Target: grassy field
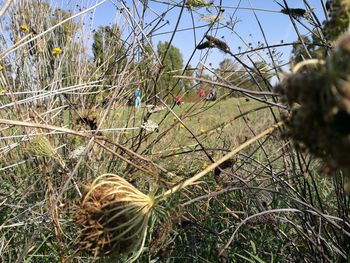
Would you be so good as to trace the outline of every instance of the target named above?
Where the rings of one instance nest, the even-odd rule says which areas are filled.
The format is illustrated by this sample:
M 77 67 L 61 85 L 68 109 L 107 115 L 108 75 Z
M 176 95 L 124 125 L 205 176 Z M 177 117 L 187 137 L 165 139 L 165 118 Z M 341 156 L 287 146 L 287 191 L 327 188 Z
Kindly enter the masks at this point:
M 348 0 L 304 2 L 289 9 L 286 1 L 248 1 L 233 7 L 231 1 L 185 1 L 95 1 L 7 1 L 0 3 L 0 164 L 0 262 L 13 263 L 72 263 L 112 262 L 123 263 L 146 263 L 317 262 L 349 262 L 350 234 L 349 163 L 349 130 L 345 124 L 349 117 L 349 36 L 345 34 L 341 42 L 335 42 L 337 36 L 348 29 L 350 4 Z M 268 18 L 283 22 L 295 30 L 295 39 L 280 39 L 280 35 L 272 36 L 267 33 Z M 138 110 L 131 106 L 136 86 L 141 88 L 144 101 L 154 102 L 161 110 L 154 112 L 146 104 Z M 113 12 L 113 21 L 100 28 L 95 21 L 99 8 Z M 193 41 L 185 62 L 180 50 L 174 46 L 178 38 Z M 196 101 L 201 88 L 207 93 L 216 90 L 218 97 L 217 101 Z M 241 26 L 240 14 L 246 13 L 258 23 Z M 182 96 L 186 103 L 180 106 L 173 105 L 175 96 Z M 260 31 L 249 34 L 252 28 Z
M 131 130 L 111 131 L 102 131 L 103 136 L 141 154 L 150 160 L 144 163 L 129 157 L 112 145 L 106 149 L 95 144 L 91 152 L 83 159 L 74 181 L 79 188 L 101 174 L 111 172 L 119 174 L 135 183 L 142 189 L 151 188 L 160 192 L 164 191 L 170 186 L 206 168 L 211 162 L 203 151 L 204 147 L 208 154 L 216 160 L 263 129 L 269 127 L 273 122 L 269 108 L 261 109 L 262 104 L 237 98 L 214 102 L 202 102 L 195 104 L 185 104 L 173 107 L 173 112 L 166 109 L 153 114 L 148 119 L 158 124 L 158 131 L 148 131 L 139 128 L 147 112 L 146 107 L 136 111 L 133 107 L 115 107 L 108 116 L 102 128 L 127 127 L 135 127 Z M 79 200 L 79 193 L 72 187 L 64 194 L 64 198 L 53 212 L 50 208 L 69 174 L 65 169 L 72 169 L 80 156 L 72 158 L 72 153 L 87 143 L 88 138 L 64 134 L 49 135 L 47 141 L 39 141 L 43 136 L 33 136 L 29 142 L 21 142 L 21 137 L 15 137 L 25 132 L 32 133 L 36 130 L 32 128 L 19 129 L 15 127 L 3 130 L 2 137 L 14 136 L 9 141 L 20 143 L 7 153 L 1 169 L 1 191 L 3 196 L 7 196 L 6 207 L 1 214 L 3 241 L 6 246 L 3 259 L 10 260 L 19 252 L 20 247 L 13 247 L 14 243 L 19 242 L 26 244 L 30 238 L 22 229 L 29 229 L 43 221 L 34 219 L 40 214 L 50 212 L 50 219 L 45 222 L 41 231 L 42 241 L 36 242 L 31 251 L 29 260 L 38 260 L 42 256 L 48 262 L 63 256 L 62 242 L 71 243 L 66 251 L 72 253 L 78 239 L 71 216 L 74 212 L 74 206 Z M 183 195 L 178 196 L 175 200 L 170 200 L 166 207 L 170 208 L 174 202 L 177 204 L 190 200 L 196 196 L 229 184 L 232 178 L 220 179 L 221 183 L 215 182 L 214 177 L 210 176 L 206 179 L 206 183 L 185 190 Z M 76 131 L 90 129 L 88 125 L 75 120 L 76 111 L 66 111 L 60 115 L 64 117 L 65 127 Z M 153 162 L 172 174 L 164 173 L 154 168 Z M 251 175 L 247 170 L 240 175 L 247 180 Z M 196 205 L 196 217 L 202 213 L 203 208 Z M 146 173 L 136 167 L 144 167 L 154 172 Z M 261 152 L 254 152 L 257 163 L 261 157 Z M 135 162 L 134 166 L 128 165 L 122 158 Z M 98 120 L 101 115 L 97 109 L 94 113 Z M 220 206 L 213 209 L 221 209 L 227 205 L 220 202 Z M 38 129 L 37 132 L 45 132 L 45 129 Z M 53 150 L 55 154 L 50 154 L 50 146 Z M 174 113 L 178 116 L 182 123 L 175 117 Z M 2 144 L 3 150 L 7 144 Z M 276 149 L 275 145 L 270 147 Z

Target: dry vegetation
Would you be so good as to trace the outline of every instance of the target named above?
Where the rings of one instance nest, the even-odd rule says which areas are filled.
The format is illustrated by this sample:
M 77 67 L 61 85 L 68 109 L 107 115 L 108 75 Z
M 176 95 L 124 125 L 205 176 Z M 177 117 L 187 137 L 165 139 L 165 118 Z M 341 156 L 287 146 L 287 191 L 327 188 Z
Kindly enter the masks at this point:
M 208 41 L 203 47 L 200 64 L 192 69 L 194 77 L 182 70 L 171 76 L 175 84 L 167 89 L 162 85 L 165 74 L 163 64 L 165 57 L 151 46 L 152 36 L 160 32 L 170 10 L 179 9 L 179 16 L 202 15 L 209 19 L 207 34 L 225 26 L 234 32 L 235 21 L 222 21 L 222 7 L 216 1 L 212 4 L 201 0 L 187 1 L 166 5 L 160 1 L 111 1 L 118 10 L 116 16 L 117 26 L 108 29 L 112 42 L 105 44 L 99 58 L 94 61 L 90 51 L 94 10 L 108 1 L 101 1 L 94 5 L 89 1 L 81 1 L 67 10 L 54 1 L 48 4 L 44 1 L 8 0 L 0 3 L 0 262 L 300 262 L 345 262 L 349 260 L 350 240 L 349 197 L 344 190 L 344 167 L 348 168 L 349 130 L 341 131 L 342 138 L 335 144 L 323 137 L 321 145 L 312 134 L 324 135 L 321 130 L 323 123 L 313 123 L 314 114 L 325 97 L 310 97 L 303 84 L 311 89 L 314 83 L 320 84 L 313 94 L 325 87 L 337 96 L 327 110 L 331 112 L 336 104 L 348 123 L 349 64 L 341 68 L 341 77 L 332 75 L 336 84 L 322 86 L 326 69 L 297 71 L 303 78 L 293 86 L 295 75 L 286 79 L 275 92 L 264 73 L 279 76 L 283 64 L 277 51 L 267 43 L 255 49 L 249 45 L 238 53 L 231 51 L 227 44 L 212 36 L 196 35 L 197 27 L 194 21 L 192 29 L 198 43 Z M 176 95 L 192 96 L 198 84 L 192 79 L 206 81 L 202 73 L 211 68 L 205 62 L 210 53 L 208 47 L 220 50 L 239 64 L 252 79 L 251 89 L 239 89 L 235 84 L 244 82 L 238 74 L 233 85 L 224 73 L 212 72 L 220 95 L 216 101 L 195 100 L 177 107 L 173 102 Z M 300 36 L 297 45 L 306 49 L 307 59 L 332 52 L 334 42 L 327 40 L 313 10 L 306 0 L 302 15 L 288 8 L 282 0 L 283 10 L 256 10 L 251 7 L 250 11 L 279 12 L 290 17 L 291 24 L 314 29 L 313 34 L 318 36 L 320 50 L 312 54 Z M 160 109 L 144 106 L 137 110 L 129 104 L 137 83 L 143 88 L 144 100 Z M 340 143 L 345 165 L 334 165 L 324 173 L 324 165 L 335 156 Z M 177 89 L 180 78 L 190 81 L 188 90 Z M 165 7 L 164 14 L 155 14 L 150 2 Z M 150 27 L 144 20 L 144 14 L 153 14 L 155 27 Z M 349 42 L 343 48 L 339 59 L 350 56 Z M 252 62 L 262 58 L 267 64 L 263 71 Z M 307 109 L 314 113 L 300 119 L 300 109 Z M 349 16 L 349 1 L 341 1 L 345 12 Z M 324 57 L 318 57 L 317 63 L 324 67 Z M 343 88 L 340 93 L 334 93 L 334 86 Z M 287 91 L 295 91 L 299 95 L 292 97 Z M 231 6 L 225 13 L 241 8 Z M 212 17 L 204 11 L 212 7 Z M 287 122 L 286 127 L 280 124 L 281 118 Z M 311 111 L 309 101 L 314 103 Z M 317 143 L 317 152 L 312 146 Z

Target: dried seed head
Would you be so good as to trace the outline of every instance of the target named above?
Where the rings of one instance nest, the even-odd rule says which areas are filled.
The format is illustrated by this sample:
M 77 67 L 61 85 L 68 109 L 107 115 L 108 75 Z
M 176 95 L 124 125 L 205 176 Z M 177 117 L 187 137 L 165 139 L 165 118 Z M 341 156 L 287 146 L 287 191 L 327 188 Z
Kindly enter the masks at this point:
M 148 222 L 155 204 L 153 196 L 143 194 L 121 177 L 111 174 L 100 175 L 88 188 L 88 191 L 83 197 L 76 211 L 75 221 L 81 232 L 81 248 L 97 256 L 104 256 L 112 254 L 119 255 L 123 254 L 126 255 L 130 252 L 135 252 L 142 249 L 145 236 L 146 236 Z
M 276 91 L 280 93 L 282 98 L 291 108 L 291 113 L 286 119 L 286 125 L 288 130 L 286 135 L 292 138 L 298 147 L 307 150 L 316 156 L 324 160 L 325 164 L 332 169 L 350 169 L 350 61 L 350 35 L 346 34 L 339 39 L 334 50 L 324 65 L 318 65 L 318 68 L 308 68 L 291 75 L 276 87 Z
M 350 71 L 350 33 L 342 35 L 336 43 L 333 51 L 331 56 L 328 58 L 327 65 L 327 70 L 334 74 L 333 77 L 340 77 L 344 78 L 345 77 L 349 77 L 348 74 Z
M 205 36 L 207 40 L 212 44 L 209 45 L 212 45 L 222 51 L 225 52 L 225 53 L 230 51 L 230 48 L 229 47 L 225 42 L 218 39 L 212 36 L 208 35 Z
M 76 120 L 77 123 L 79 123 L 87 125 L 90 129 L 91 130 L 96 130 L 98 126 L 98 114 L 96 110 L 94 109 L 89 109 L 91 110 L 86 110 L 80 113 L 80 115 Z
M 296 17 L 304 17 L 306 13 L 306 10 L 301 8 L 282 8 L 280 12 L 284 14 L 289 15 Z
M 273 225 L 277 222 L 277 218 L 272 214 L 268 213 L 267 214 L 263 214 L 255 217 L 253 217 L 247 221 L 247 224 L 254 225 Z

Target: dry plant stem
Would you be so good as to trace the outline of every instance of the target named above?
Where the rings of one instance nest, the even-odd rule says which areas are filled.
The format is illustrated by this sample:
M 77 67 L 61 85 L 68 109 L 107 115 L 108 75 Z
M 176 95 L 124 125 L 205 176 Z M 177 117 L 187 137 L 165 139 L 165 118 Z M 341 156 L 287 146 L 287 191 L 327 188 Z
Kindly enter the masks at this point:
M 303 67 L 311 65 L 315 66 L 320 65 L 325 65 L 325 61 L 324 60 L 316 59 L 310 59 L 299 62 L 294 68 L 293 66 L 292 73 L 294 74 L 298 73 Z
M 173 77 L 183 79 L 200 81 L 206 83 L 216 85 L 223 87 L 228 88 L 232 90 L 249 94 L 253 95 L 264 96 L 278 96 L 280 95 L 272 92 L 270 92 L 254 91 L 242 88 L 237 87 L 232 85 L 227 84 L 213 81 L 201 78 L 186 76 L 182 76 L 178 75 Z
M 0 15 L 0 19 L 2 17 L 9 7 L 13 1 L 14 0 L 8 0 L 2 9 L 1 8 Z
M 172 176 L 176 176 L 157 164 L 151 160 L 142 156 L 119 144 L 111 141 L 107 139 L 100 136 L 95 136 L 95 142 L 101 147 L 105 149 L 114 155 L 132 165 L 136 168 L 140 169 L 145 172 L 153 176 L 156 176 L 152 172 L 138 166 L 126 159 L 121 156 L 102 144 L 99 140 L 101 140 L 114 145 L 126 152 L 130 155 L 132 155 L 142 160 L 150 163 L 159 169 L 167 174 Z M 4 119 L 0 119 L 0 124 L 12 125 L 28 127 L 38 128 L 57 131 L 78 136 L 86 138 L 91 138 L 91 135 L 79 132 L 66 128 L 46 124 L 34 123 L 22 121 L 17 121 Z
M 230 159 L 231 158 L 240 151 L 242 150 L 256 141 L 269 134 L 273 132 L 276 128 L 281 126 L 284 122 L 278 122 L 278 123 L 260 133 L 239 146 L 223 157 L 221 159 L 210 165 L 205 169 L 196 175 L 190 178 L 170 189 L 164 193 L 156 197 L 156 200 L 160 200 L 164 199 L 187 186 L 192 184 L 201 178 L 224 162 Z
M 22 121 L 18 121 L 5 119 L 0 119 L 0 124 L 13 125 L 17 126 L 21 126 L 28 127 L 45 129 L 50 130 L 60 131 L 66 133 L 75 135 L 83 137 L 87 137 L 90 138 L 91 136 L 87 134 L 82 133 L 69 129 L 61 127 L 50 125 L 42 124 L 38 123 L 34 123 Z
M 301 213 L 308 212 L 314 215 L 322 216 L 327 219 L 331 219 L 336 220 L 343 221 L 343 219 L 334 217 L 333 216 L 329 216 L 325 214 L 319 214 L 309 210 L 304 211 L 298 210 L 300 209 L 288 208 L 284 208 L 280 209 L 275 209 L 264 211 L 261 212 L 250 216 L 246 218 L 241 222 L 239 224 L 233 233 L 223 249 L 220 251 L 219 255 L 221 255 L 224 251 L 224 250 L 228 248 L 233 241 L 236 234 L 240 228 L 241 227 L 248 221 L 253 218 L 266 214 L 282 212 L 292 212 Z
M 16 50 L 30 42 L 41 37 L 51 31 L 63 24 L 83 14 L 88 12 L 93 9 L 94 9 L 100 5 L 107 1 L 108 0 L 102 0 L 102 1 L 93 6 L 78 13 L 72 16 L 71 16 L 64 20 L 60 22 L 43 32 L 39 34 L 25 42 L 4 52 L 5 53 L 0 54 L 0 58 L 2 58 L 6 56 L 8 54 L 15 51 Z
M 137 169 L 138 169 L 146 173 L 147 174 L 151 175 L 152 177 L 157 178 L 158 176 L 156 174 L 149 170 L 141 166 L 136 164 L 122 156 L 103 144 L 97 140 L 95 140 L 95 144 L 96 143 L 101 147 L 103 148 L 110 153 L 120 159 L 129 164 Z

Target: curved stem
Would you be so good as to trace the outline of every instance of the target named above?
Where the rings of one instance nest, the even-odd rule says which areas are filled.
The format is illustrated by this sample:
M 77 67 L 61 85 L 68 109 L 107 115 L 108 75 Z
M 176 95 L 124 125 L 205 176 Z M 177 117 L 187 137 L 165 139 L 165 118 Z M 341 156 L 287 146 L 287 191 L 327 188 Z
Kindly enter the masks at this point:
M 295 74 L 299 72 L 303 67 L 310 65 L 316 66 L 317 65 L 324 65 L 325 63 L 325 61 L 324 60 L 316 59 L 307 59 L 309 60 L 305 60 L 300 62 L 296 65 L 295 66 L 292 70 L 292 73 Z

